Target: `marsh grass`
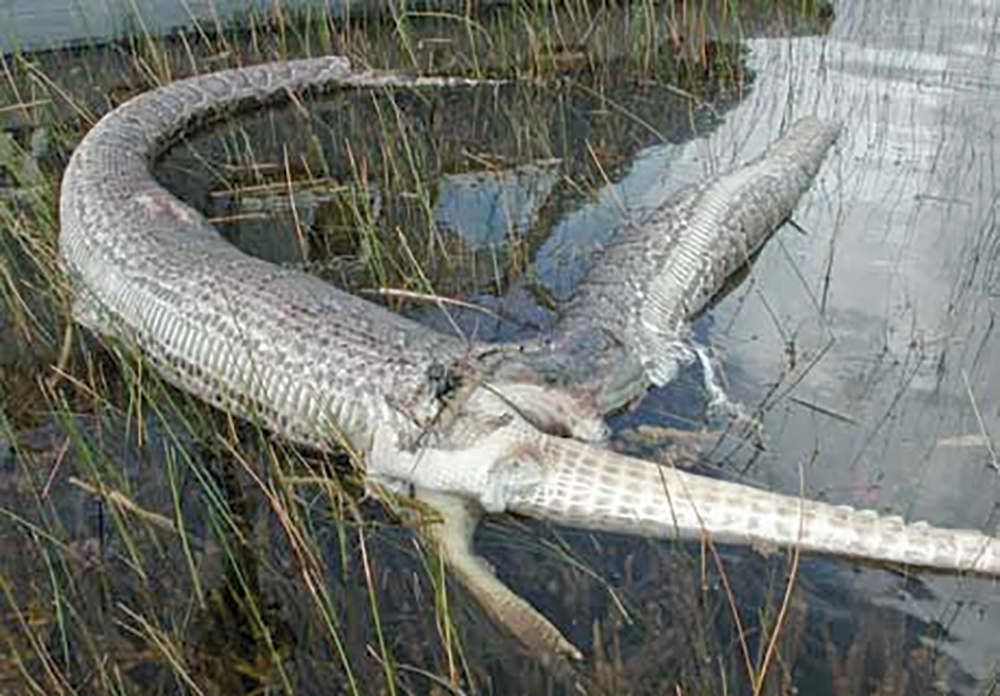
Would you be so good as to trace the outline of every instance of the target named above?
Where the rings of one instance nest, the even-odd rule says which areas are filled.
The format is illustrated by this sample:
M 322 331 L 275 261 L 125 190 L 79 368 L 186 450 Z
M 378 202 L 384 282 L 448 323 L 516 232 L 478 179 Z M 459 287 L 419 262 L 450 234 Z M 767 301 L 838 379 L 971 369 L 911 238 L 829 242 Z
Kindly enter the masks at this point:
M 369 499 L 350 457 L 297 450 L 164 384 L 138 353 L 73 327 L 68 286 L 57 259 L 59 175 L 72 147 L 99 116 L 131 95 L 187 74 L 282 57 L 339 52 L 363 66 L 508 79 L 502 87 L 448 92 L 336 94 L 318 104 L 253 114 L 212 127 L 173 149 L 157 169 L 162 181 L 217 221 L 229 237 L 278 262 L 299 265 L 419 317 L 484 339 L 532 322 L 495 299 L 523 285 L 531 297 L 551 297 L 550 279 L 532 277 L 531 264 L 555 222 L 592 201 L 597 190 L 620 179 L 636 152 L 653 143 L 685 139 L 712 126 L 751 84 L 738 42 L 747 33 L 819 29 L 830 17 L 812 3 L 595 3 L 573 0 L 565 3 L 522 2 L 483 11 L 389 3 L 383 12 L 348 16 L 321 9 L 282 9 L 155 37 L 137 17 L 127 37 L 110 44 L 6 57 L 3 67 L 6 136 L 0 142 L 5 191 L 0 203 L 0 295 L 3 299 L 0 438 L 9 450 L 1 471 L 0 690 L 21 693 L 530 693 L 581 690 L 615 693 L 786 693 L 791 689 L 809 607 L 790 601 L 787 561 L 734 556 L 557 530 L 519 521 L 487 524 L 481 539 L 502 576 L 589 650 L 589 664 L 569 673 L 519 659 L 517 647 L 445 581 L 446 572 L 412 532 L 419 511 L 384 509 Z M 557 180 L 526 226 L 510 223 L 501 240 L 478 246 L 436 217 L 446 177 L 467 174 L 489 178 L 538 162 L 557 163 Z M 857 679 L 857 654 L 839 660 L 838 684 Z M 729 578 L 762 577 L 768 581 L 743 587 Z M 461 301 L 498 309 L 492 314 L 464 308 Z

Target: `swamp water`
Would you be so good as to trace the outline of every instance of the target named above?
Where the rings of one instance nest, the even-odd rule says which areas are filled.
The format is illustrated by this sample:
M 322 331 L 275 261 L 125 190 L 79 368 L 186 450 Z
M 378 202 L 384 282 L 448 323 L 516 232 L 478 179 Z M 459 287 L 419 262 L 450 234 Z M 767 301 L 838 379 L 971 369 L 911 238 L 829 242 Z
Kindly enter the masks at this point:
M 858 567 L 852 562 L 719 548 L 722 569 L 707 549 L 498 520 L 483 525 L 477 544 L 509 584 L 538 606 L 588 654 L 577 673 L 552 672 L 529 660 L 459 592 L 441 595 L 434 559 L 421 555 L 411 531 L 359 497 L 361 490 L 345 462 L 289 451 L 160 385 L 129 355 L 119 360 L 79 334 L 61 362 L 61 304 L 43 293 L 45 240 L 34 247 L 24 239 L 54 229 L 52 181 L 86 118 L 173 67 L 225 65 L 233 50 L 259 61 L 277 46 L 289 56 L 334 48 L 379 66 L 520 78 L 505 85 L 435 94 L 336 95 L 308 107 L 258 112 L 197 135 L 171 152 L 157 170 L 164 183 L 211 216 L 244 249 L 279 262 L 303 265 L 445 330 L 482 338 L 527 336 L 550 325 L 556 307 L 585 272 L 588 255 L 622 223 L 684 186 L 756 154 L 790 122 L 809 113 L 843 121 L 844 133 L 794 217 L 768 244 L 745 281 L 695 324 L 695 336 L 718 351 L 731 396 L 762 423 L 759 433 L 712 433 L 700 444 L 701 465 L 734 479 L 950 526 L 993 528 L 998 485 L 991 436 L 997 429 L 996 209 L 997 8 L 985 3 L 838 2 L 831 28 L 819 20 L 795 24 L 782 6 L 758 23 L 642 3 L 552 15 L 521 7 L 465 18 L 450 12 L 325 31 L 278 22 L 198 40 L 139 41 L 16 62 L 26 82 L 8 101 L 40 105 L 3 113 L 28 165 L 10 173 L 12 195 L 6 202 L 4 411 L 8 449 L 0 465 L 2 584 L 0 691 L 123 691 L 472 692 L 751 693 L 771 635 L 780 624 L 777 658 L 769 662 L 765 693 L 993 693 L 1000 653 L 1000 607 L 994 582 Z M 620 446 L 650 459 L 662 454 L 661 428 L 713 429 L 694 369 L 614 421 Z M 411 296 L 431 292 L 477 305 L 438 308 Z M 84 86 L 110 66 L 122 76 L 118 85 Z M 793 566 L 795 593 L 778 617 Z

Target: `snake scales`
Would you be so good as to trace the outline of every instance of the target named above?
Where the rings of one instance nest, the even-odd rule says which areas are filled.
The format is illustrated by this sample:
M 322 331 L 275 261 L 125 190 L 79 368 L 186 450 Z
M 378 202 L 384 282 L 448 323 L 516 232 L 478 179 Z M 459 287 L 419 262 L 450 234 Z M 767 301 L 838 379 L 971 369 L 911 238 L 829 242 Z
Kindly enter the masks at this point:
M 471 551 L 471 533 L 481 512 L 509 511 L 580 527 L 666 537 L 709 535 L 720 541 L 794 545 L 805 550 L 1000 575 L 1000 542 L 979 532 L 935 528 L 693 475 L 610 452 L 603 445 L 603 415 L 674 374 L 686 322 L 792 211 L 836 136 L 837 128 L 811 118 L 799 122 L 756 161 L 686 191 L 602 253 L 549 343 L 516 347 L 467 345 L 301 273 L 248 257 L 226 243 L 204 217 L 162 188 L 150 174 L 150 163 L 194 126 L 242 108 L 254 108 L 301 92 L 350 88 L 464 88 L 468 80 L 354 71 L 344 58 L 328 57 L 241 68 L 186 79 L 140 95 L 107 114 L 78 144 L 62 183 L 60 252 L 73 287 L 75 317 L 84 325 L 137 345 L 170 382 L 221 408 L 261 423 L 282 436 L 319 448 L 347 447 L 363 458 L 372 481 L 403 483 L 442 515 L 429 532 L 457 575 L 495 618 L 526 643 L 544 653 L 579 657 L 581 652 L 538 612 L 498 581 Z M 443 369 L 461 385 L 451 403 L 443 403 L 431 377 Z

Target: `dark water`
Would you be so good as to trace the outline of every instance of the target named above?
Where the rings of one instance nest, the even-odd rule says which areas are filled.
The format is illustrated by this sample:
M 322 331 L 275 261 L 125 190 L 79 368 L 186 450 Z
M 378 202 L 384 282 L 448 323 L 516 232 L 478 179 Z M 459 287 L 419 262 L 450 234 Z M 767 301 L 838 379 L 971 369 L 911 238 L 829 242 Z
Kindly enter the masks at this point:
M 791 121 L 806 114 L 841 120 L 844 134 L 794 217 L 802 233 L 787 225 L 769 244 L 744 282 L 697 323 L 696 335 L 719 352 L 731 395 L 762 420 L 757 446 L 725 444 L 704 456 L 728 475 L 794 494 L 798 492 L 944 525 L 996 530 L 997 476 L 991 453 L 1000 415 L 995 334 L 998 63 L 995 47 L 1000 9 L 989 2 L 840 1 L 828 36 L 752 39 L 708 49 L 723 73 L 670 68 L 670 51 L 658 55 L 650 72 L 606 58 L 601 75 L 569 71 L 572 88 L 517 86 L 448 96 L 444 111 L 431 100 L 399 98 L 390 105 L 346 96 L 319 106 L 307 125 L 290 116 L 258 115 L 196 139 L 164 164 L 161 176 L 214 217 L 251 216 L 227 232 L 244 247 L 285 263 L 303 260 L 298 236 L 274 237 L 274 219 L 324 230 L 325 276 L 368 289 L 381 283 L 362 268 L 367 243 L 340 192 L 357 172 L 346 164 L 355 152 L 386 152 L 385 108 L 398 108 L 412 138 L 426 192 L 405 176 L 371 176 L 365 205 L 378 232 L 440 230 L 442 240 L 415 241 L 413 251 L 439 291 L 491 307 L 503 318 L 455 310 L 451 317 L 477 336 L 511 336 L 551 322 L 551 308 L 585 273 L 589 251 L 633 213 L 657 205 L 681 187 L 755 155 Z M 506 521 L 486 524 L 478 540 L 501 574 L 588 651 L 588 673 L 612 692 L 662 693 L 679 683 L 690 693 L 750 693 L 720 579 L 700 572 L 698 550 Z M 825 558 L 804 561 L 787 630 L 792 642 L 772 692 L 827 693 L 994 693 L 1000 651 L 1000 606 L 994 582 L 923 575 L 912 578 Z M 309 693 L 322 684 L 345 688 L 333 650 L 307 627 L 321 625 L 297 584 L 297 559 L 263 502 L 244 511 L 257 524 L 253 582 L 275 604 L 272 622 L 296 655 L 296 684 Z M 380 601 L 395 654 L 406 666 L 445 673 L 425 575 L 406 529 L 390 528 L 373 535 Z M 147 583 L 102 594 L 132 608 L 161 599 L 166 623 L 209 655 L 224 654 L 240 612 L 217 593 L 214 611 L 191 620 L 172 608 L 192 589 L 182 557 L 154 546 Z M 336 595 L 350 653 L 364 679 L 380 677 L 354 528 L 332 521 L 317 534 L 331 593 Z M 320 140 L 328 184 L 300 189 L 292 216 L 288 194 L 221 196 L 220 173 L 248 141 L 266 162 L 281 161 L 283 145 L 307 154 L 313 134 Z M 457 621 L 466 629 L 474 676 L 488 694 L 568 688 L 528 664 L 473 606 L 459 605 Z M 783 559 L 726 551 L 726 565 L 755 648 L 768 622 L 757 615 L 780 601 L 789 566 Z M 101 441 L 139 501 L 166 515 L 173 507 L 164 477 L 165 445 L 136 456 L 133 436 L 118 432 Z M 704 426 L 695 378 L 658 392 L 619 424 L 623 442 L 646 453 L 656 449 L 629 439 L 638 423 Z M 78 551 L 128 558 L 128 550 L 90 497 L 66 495 L 61 517 Z M 214 541 L 194 551 L 219 585 L 233 580 Z M 58 452 L 65 433 L 58 424 L 31 434 L 39 452 Z M 211 540 L 214 517 L 189 501 L 191 534 Z M 447 330 L 451 325 L 430 309 L 408 303 L 404 309 Z M 92 609 L 111 625 L 122 617 L 96 600 Z M 6 550 L 30 555 L 30 534 Z M 397 282 L 412 270 L 404 265 L 385 274 Z M 0 484 L 16 468 L 1 461 Z

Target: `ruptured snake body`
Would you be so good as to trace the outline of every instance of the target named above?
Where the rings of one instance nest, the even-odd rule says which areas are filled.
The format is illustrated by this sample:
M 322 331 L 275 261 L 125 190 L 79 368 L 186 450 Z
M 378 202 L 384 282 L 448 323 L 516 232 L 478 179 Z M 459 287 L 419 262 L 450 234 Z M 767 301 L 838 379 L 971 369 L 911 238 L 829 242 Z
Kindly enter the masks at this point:
M 602 416 L 671 378 L 683 353 L 685 324 L 791 213 L 821 166 L 839 128 L 810 117 L 795 124 L 758 159 L 683 192 L 600 254 L 550 341 L 528 346 L 476 346 L 430 329 L 307 275 L 249 257 L 228 244 L 202 215 L 161 187 L 149 172 L 154 159 L 196 124 L 297 94 L 333 89 L 470 88 L 475 81 L 354 70 L 338 56 L 228 70 L 182 80 L 138 96 L 106 115 L 85 137 L 72 156 L 62 184 L 60 252 L 72 284 L 76 319 L 95 330 L 137 346 L 170 382 L 206 401 L 293 440 L 324 449 L 344 446 L 360 456 L 370 480 L 412 491 L 441 513 L 441 525 L 429 534 L 460 579 L 499 622 L 539 653 L 580 657 L 580 651 L 531 606 L 498 581 L 471 549 L 472 529 L 481 513 L 509 511 L 580 527 L 663 537 L 710 537 L 725 542 L 796 546 L 804 550 L 1000 575 L 1000 542 L 977 531 L 941 529 L 711 479 L 609 452 Z M 442 371 L 461 376 L 455 397 L 445 403 L 433 377 Z

